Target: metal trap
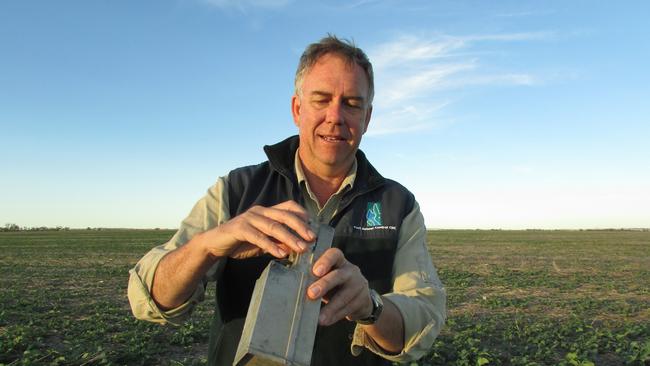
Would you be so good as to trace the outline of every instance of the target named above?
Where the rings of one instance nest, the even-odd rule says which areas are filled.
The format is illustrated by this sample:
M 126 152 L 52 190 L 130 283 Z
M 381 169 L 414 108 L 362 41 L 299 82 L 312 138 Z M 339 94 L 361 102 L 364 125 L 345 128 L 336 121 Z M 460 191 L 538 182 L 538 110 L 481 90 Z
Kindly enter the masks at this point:
M 244 365 L 253 359 L 264 359 L 266 364 L 305 366 L 310 365 L 320 309 L 321 302 L 307 299 L 306 290 L 317 279 L 312 273 L 312 265 L 324 251 L 331 247 L 334 235 L 334 228 L 319 224 L 316 243 L 308 250 L 291 258 L 288 264 L 275 260 L 271 261 L 256 282 L 233 365 L 237 366 Z

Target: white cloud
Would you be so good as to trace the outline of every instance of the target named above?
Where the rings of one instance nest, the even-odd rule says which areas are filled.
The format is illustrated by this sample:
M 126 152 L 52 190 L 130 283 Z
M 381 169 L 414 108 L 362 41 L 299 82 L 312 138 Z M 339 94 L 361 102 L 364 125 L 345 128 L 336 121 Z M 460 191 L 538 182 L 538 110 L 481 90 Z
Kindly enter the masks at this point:
M 393 67 L 397 65 L 402 65 L 407 62 L 420 62 L 434 59 L 446 56 L 452 51 L 463 47 L 465 43 L 462 39 L 447 37 L 441 37 L 437 39 L 429 40 L 414 36 L 403 36 L 397 39 L 378 46 L 371 52 L 371 59 L 373 63 L 373 67 L 377 70 Z
M 396 72 L 389 76 L 389 89 L 378 94 L 382 103 L 392 106 L 405 101 L 413 100 L 426 93 L 440 88 L 452 75 L 457 74 L 463 71 L 474 69 L 476 66 L 472 63 L 459 63 L 455 64 L 440 64 L 429 67 L 419 71 L 405 70 L 402 72 Z
M 413 132 L 431 129 L 430 117 L 436 114 L 438 110 L 444 108 L 449 102 L 443 102 L 436 104 L 430 104 L 422 103 L 417 105 L 411 104 L 402 107 L 388 108 L 384 111 L 373 117 L 367 135 L 370 136 L 384 135 L 403 132 Z M 442 124 L 442 119 L 436 122 Z
M 441 93 L 451 89 L 473 86 L 494 86 L 499 85 L 528 86 L 540 84 L 539 78 L 531 74 L 512 72 L 489 73 L 483 70 L 480 58 L 472 49 L 478 42 L 502 42 L 535 41 L 553 38 L 554 32 L 526 32 L 516 33 L 452 36 L 439 34 L 427 37 L 412 35 L 403 35 L 370 49 L 368 53 L 375 70 L 376 97 L 374 101 L 375 111 L 368 135 L 375 135 L 426 130 L 440 125 L 442 120 L 442 110 L 451 101 Z

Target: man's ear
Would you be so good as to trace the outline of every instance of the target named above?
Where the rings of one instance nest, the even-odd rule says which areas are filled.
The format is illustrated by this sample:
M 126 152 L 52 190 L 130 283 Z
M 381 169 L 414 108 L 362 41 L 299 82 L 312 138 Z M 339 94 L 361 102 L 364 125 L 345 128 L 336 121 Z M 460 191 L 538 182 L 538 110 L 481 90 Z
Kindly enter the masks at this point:
M 369 106 L 366 117 L 364 122 L 364 126 L 363 133 L 364 133 L 364 135 L 368 128 L 372 113 L 372 106 L 373 105 Z
M 291 110 L 294 122 L 294 123 L 297 127 L 299 124 L 299 120 L 301 103 L 300 98 L 298 95 L 294 94 L 292 97 L 291 102 Z

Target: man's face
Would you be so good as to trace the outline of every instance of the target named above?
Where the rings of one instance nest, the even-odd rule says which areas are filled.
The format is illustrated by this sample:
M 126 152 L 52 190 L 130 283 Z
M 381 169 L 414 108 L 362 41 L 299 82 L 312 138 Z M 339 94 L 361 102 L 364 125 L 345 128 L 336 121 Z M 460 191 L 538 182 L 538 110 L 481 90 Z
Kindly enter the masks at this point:
M 366 131 L 371 115 L 371 108 L 368 98 L 368 80 L 362 68 L 355 64 L 347 64 L 344 59 L 334 54 L 325 54 L 304 75 L 300 96 L 294 95 L 292 99 L 292 112 L 295 124 L 299 127 L 300 143 L 300 157 L 304 165 L 313 173 L 326 175 L 345 174 L 353 161 L 362 136 Z

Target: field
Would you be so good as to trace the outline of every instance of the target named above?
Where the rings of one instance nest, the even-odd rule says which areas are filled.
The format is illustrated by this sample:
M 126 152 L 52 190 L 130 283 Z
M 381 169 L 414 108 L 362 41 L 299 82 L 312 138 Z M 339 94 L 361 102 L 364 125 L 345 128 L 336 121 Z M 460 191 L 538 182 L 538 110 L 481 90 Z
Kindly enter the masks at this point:
M 650 231 L 431 231 L 429 235 L 430 251 L 448 292 L 449 322 L 429 355 L 420 361 L 419 365 L 650 365 Z M 214 304 L 212 288 L 190 322 L 179 328 L 136 321 L 131 315 L 126 295 L 128 269 L 151 247 L 168 239 L 173 232 L 161 230 L 76 230 L 66 231 L 0 233 L 0 364 L 13 365 L 48 364 L 52 365 L 139 364 L 186 365 L 205 364 L 210 316 Z

